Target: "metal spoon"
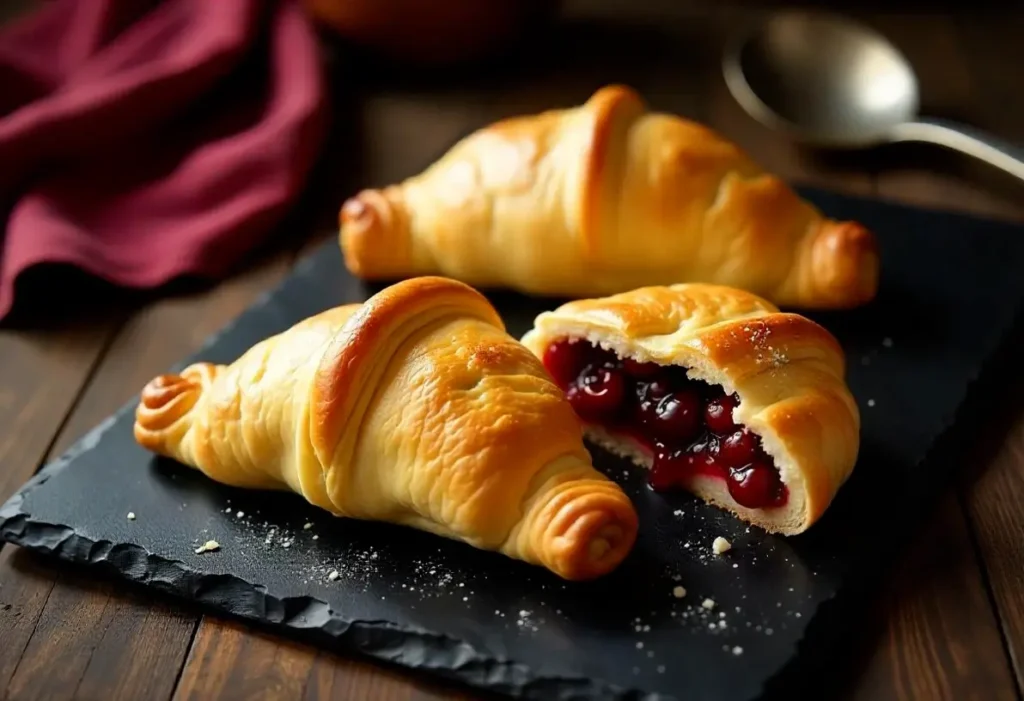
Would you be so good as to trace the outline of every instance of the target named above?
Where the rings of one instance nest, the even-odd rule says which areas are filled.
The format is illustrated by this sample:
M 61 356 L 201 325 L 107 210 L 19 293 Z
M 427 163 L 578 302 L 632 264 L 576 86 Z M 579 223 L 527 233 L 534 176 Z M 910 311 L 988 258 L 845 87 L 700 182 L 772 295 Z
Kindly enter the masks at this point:
M 756 119 L 809 144 L 835 148 L 853 148 L 908 141 L 930 142 L 971 155 L 1024 180 L 1024 152 L 981 131 L 945 120 L 917 118 L 919 99 L 917 78 L 905 57 L 880 34 L 856 22 L 826 13 L 794 12 L 779 13 L 752 31 L 741 36 L 726 49 L 723 66 L 727 86 L 742 107 Z

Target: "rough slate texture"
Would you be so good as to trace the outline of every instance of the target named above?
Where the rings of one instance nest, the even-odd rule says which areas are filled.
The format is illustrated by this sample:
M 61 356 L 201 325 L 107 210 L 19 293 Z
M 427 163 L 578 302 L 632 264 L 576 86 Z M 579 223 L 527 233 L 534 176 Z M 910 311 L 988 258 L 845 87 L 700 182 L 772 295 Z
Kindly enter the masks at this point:
M 640 698 L 747 699 L 799 677 L 790 662 L 828 651 L 829 630 L 859 599 L 851 593 L 832 601 L 842 586 L 859 591 L 901 534 L 939 484 L 949 461 L 923 458 L 951 424 L 968 388 L 1018 319 L 1024 290 L 1024 234 L 1008 225 L 810 192 L 831 216 L 859 218 L 880 233 L 884 279 L 878 303 L 853 312 L 814 315 L 838 336 L 849 356 L 849 381 L 863 414 L 862 453 L 856 472 L 824 520 L 804 536 L 788 539 L 763 535 L 683 494 L 665 499 L 650 492 L 628 464 L 595 449 L 596 464 L 627 487 L 641 515 L 642 531 L 635 551 L 619 570 L 599 582 L 568 585 L 546 571 L 410 529 L 331 518 L 294 496 L 230 490 L 170 461 L 155 460 L 132 441 L 132 403 L 80 441 L 67 455 L 49 465 L 0 510 L 0 536 L 18 545 L 106 568 L 129 579 L 283 631 L 517 696 L 536 698 Z M 333 304 L 362 299 L 373 291 L 347 276 L 332 242 L 298 267 L 292 277 L 210 341 L 196 358 L 227 363 L 262 338 Z M 512 334 L 521 335 L 538 312 L 558 302 L 493 293 Z M 734 549 L 721 557 L 710 553 L 711 541 L 720 534 L 732 541 Z M 946 446 L 932 454 L 948 458 L 963 429 L 944 436 Z M 215 553 L 196 554 L 193 549 L 211 538 L 223 546 Z M 675 586 L 686 587 L 686 597 L 674 596 Z M 706 597 L 716 602 L 711 611 L 701 605 Z

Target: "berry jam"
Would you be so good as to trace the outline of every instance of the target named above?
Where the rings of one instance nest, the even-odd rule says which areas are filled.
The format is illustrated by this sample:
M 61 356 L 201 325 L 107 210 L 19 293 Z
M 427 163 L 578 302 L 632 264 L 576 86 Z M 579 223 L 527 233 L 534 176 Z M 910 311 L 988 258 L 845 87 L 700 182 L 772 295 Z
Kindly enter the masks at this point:
M 740 505 L 754 509 L 780 506 L 786 502 L 787 492 L 771 459 L 764 451 L 758 436 L 733 420 L 733 412 L 739 401 L 735 395 L 726 395 L 722 387 L 688 378 L 683 368 L 618 358 L 615 354 L 583 341 L 572 342 L 564 340 L 550 345 L 545 352 L 544 363 L 549 373 L 566 392 L 568 400 L 582 420 L 629 437 L 650 451 L 654 457 L 648 483 L 658 492 L 684 486 L 697 475 L 714 476 L 725 480 L 731 497 Z

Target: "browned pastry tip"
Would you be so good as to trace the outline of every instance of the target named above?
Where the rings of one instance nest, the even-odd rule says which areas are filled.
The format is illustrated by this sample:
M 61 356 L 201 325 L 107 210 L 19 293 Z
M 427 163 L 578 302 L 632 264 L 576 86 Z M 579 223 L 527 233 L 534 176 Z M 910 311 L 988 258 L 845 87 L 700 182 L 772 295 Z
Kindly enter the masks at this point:
M 383 190 L 366 189 L 345 201 L 339 213 L 340 237 L 345 256 L 346 267 L 354 274 L 369 280 L 403 276 L 413 264 L 411 242 L 407 217 L 401 192 L 398 187 L 389 187 Z
M 864 304 L 872 300 L 877 292 L 880 264 L 876 239 L 869 230 L 857 222 L 824 220 L 812 244 L 812 268 L 816 288 L 822 297 L 818 307 L 851 308 Z
M 597 578 L 615 569 L 630 552 L 636 540 L 638 529 L 638 517 L 629 499 L 614 482 L 594 480 L 576 480 L 561 483 L 542 494 L 532 503 L 523 519 L 527 529 L 537 529 L 527 535 L 530 539 L 528 548 L 533 550 L 541 563 L 566 580 L 580 581 Z
M 145 448 L 163 454 L 167 431 L 194 407 L 202 393 L 204 382 L 208 381 L 213 369 L 209 363 L 198 363 L 187 368 L 180 374 L 163 374 L 152 379 L 142 390 L 139 404 L 136 409 L 136 420 L 134 426 L 134 432 L 137 442 Z

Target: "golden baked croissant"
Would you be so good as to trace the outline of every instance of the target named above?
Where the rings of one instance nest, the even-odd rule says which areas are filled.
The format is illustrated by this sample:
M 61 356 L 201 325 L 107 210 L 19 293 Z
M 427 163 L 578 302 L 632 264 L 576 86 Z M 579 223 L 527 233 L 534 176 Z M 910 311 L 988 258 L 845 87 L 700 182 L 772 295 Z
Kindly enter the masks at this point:
M 561 385 L 595 441 L 651 470 L 650 483 L 657 490 L 679 485 L 769 531 L 790 534 L 801 533 L 819 519 L 854 468 L 859 448 L 860 414 L 844 379 L 845 357 L 835 338 L 819 325 L 800 315 L 781 312 L 768 301 L 738 289 L 704 284 L 641 288 L 606 298 L 575 301 L 540 315 L 522 342 L 541 358 L 554 379 Z
M 214 480 L 239 487 L 293 490 L 315 505 L 341 516 L 406 524 L 545 567 L 566 579 L 591 579 L 614 569 L 632 549 L 638 525 L 635 509 L 620 488 L 593 468 L 577 417 L 538 360 L 506 332 L 496 312 L 481 294 L 461 283 L 443 278 L 418 278 L 390 286 L 364 303 L 329 309 L 259 343 L 230 365 L 194 364 L 177 375 L 158 376 L 144 388 L 136 413 L 135 438 L 145 448 L 193 466 Z
M 641 286 L 693 282 L 719 283 L 746 289 L 780 304 L 809 308 L 847 308 L 870 301 L 876 293 L 879 263 L 873 234 L 857 223 L 829 221 L 777 177 L 766 173 L 735 146 L 702 125 L 671 115 L 649 112 L 635 92 L 620 85 L 599 89 L 584 106 L 503 120 L 467 136 L 422 174 L 382 190 L 366 190 L 344 203 L 340 213 L 340 240 L 348 270 L 366 279 L 391 279 L 424 274 L 443 274 L 482 287 L 506 287 L 529 293 L 576 297 L 618 293 Z

